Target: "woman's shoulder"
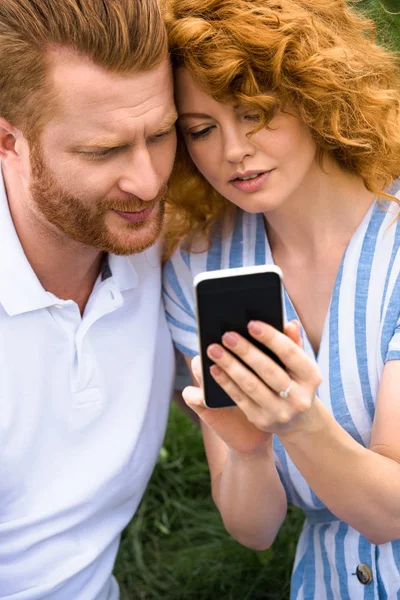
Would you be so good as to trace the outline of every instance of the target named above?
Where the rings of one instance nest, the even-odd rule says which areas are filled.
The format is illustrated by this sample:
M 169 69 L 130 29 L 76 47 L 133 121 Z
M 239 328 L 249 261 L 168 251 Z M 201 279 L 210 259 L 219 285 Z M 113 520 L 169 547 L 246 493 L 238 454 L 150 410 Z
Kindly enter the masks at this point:
M 400 178 L 396 180 L 388 187 L 388 193 L 396 197 L 400 202 Z
M 181 276 L 194 278 L 197 274 L 202 272 L 237 267 L 246 265 L 263 263 L 268 260 L 268 248 L 262 215 L 247 213 L 241 210 L 237 210 L 233 218 L 228 218 L 215 223 L 209 237 L 184 240 L 175 251 L 166 265 L 169 269 L 173 267 Z
M 360 232 L 361 236 L 359 240 L 363 244 L 364 253 L 367 248 L 372 260 L 377 253 L 384 252 L 386 256 L 398 254 L 400 239 L 400 179 L 395 181 L 389 186 L 385 190 L 393 199 L 378 197 L 369 211 L 370 216 L 364 219 L 364 224 L 360 228 Z
M 356 278 L 355 294 L 360 298 L 361 291 L 368 289 L 369 306 L 374 306 L 380 317 L 379 321 L 385 321 L 388 315 L 398 314 L 400 286 L 400 180 L 396 180 L 386 191 L 397 200 L 378 200 L 375 205 L 370 218 L 366 223 L 364 232 L 353 249 L 354 260 L 350 252 L 349 260 Z
M 392 254 L 396 255 L 399 254 L 400 246 L 400 179 L 398 179 L 386 190 L 395 200 L 384 202 L 382 207 L 387 216 L 383 219 L 382 236 L 382 240 L 389 237 L 389 241 L 392 245 Z M 390 246 L 388 246 L 389 251 Z

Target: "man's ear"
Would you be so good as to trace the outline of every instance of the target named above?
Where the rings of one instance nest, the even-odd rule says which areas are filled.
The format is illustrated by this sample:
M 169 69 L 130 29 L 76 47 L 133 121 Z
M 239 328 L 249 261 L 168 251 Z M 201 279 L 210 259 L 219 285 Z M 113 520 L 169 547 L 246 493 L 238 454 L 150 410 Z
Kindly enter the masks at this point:
M 19 160 L 19 143 L 23 138 L 22 132 L 0 116 L 0 159 L 6 163 L 14 162 L 15 160 Z

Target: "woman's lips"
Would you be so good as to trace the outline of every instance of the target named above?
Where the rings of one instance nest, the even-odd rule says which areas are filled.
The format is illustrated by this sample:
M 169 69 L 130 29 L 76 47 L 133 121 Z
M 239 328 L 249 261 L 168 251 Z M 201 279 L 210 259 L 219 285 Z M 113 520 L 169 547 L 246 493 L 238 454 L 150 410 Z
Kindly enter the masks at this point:
M 249 193 L 254 192 L 259 190 L 268 179 L 273 170 L 271 170 L 260 174 L 255 178 L 243 181 L 239 179 L 235 179 L 230 182 L 235 188 L 242 192 Z

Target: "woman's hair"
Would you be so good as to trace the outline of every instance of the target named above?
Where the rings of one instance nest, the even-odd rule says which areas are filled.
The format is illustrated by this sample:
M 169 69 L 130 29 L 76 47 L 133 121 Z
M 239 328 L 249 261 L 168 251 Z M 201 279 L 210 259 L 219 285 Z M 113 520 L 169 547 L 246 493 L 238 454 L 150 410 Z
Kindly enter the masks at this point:
M 361 177 L 369 190 L 385 197 L 384 189 L 400 175 L 400 99 L 399 56 L 376 44 L 374 23 L 363 17 L 343 0 L 167 0 L 165 15 L 174 70 L 186 67 L 198 85 L 216 100 L 243 104 L 259 111 L 261 119 L 259 128 L 267 127 L 274 110 L 289 105 L 295 108 L 299 117 L 311 130 L 321 159 L 326 152 L 344 169 Z M 180 137 L 175 169 L 172 175 L 167 230 L 167 256 L 183 238 L 190 240 L 199 235 L 206 240 L 215 224 L 227 211 L 235 211 L 234 206 L 216 192 L 194 166 Z

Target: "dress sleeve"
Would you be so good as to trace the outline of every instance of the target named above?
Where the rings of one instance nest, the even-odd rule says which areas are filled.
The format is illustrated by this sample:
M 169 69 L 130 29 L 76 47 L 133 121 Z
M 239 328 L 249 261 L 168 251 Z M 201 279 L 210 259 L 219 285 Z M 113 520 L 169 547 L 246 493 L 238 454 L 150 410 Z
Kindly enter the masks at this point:
M 199 350 L 196 319 L 195 314 L 195 302 L 193 284 L 194 275 L 190 266 L 190 255 L 185 251 L 178 249 L 164 267 L 163 278 L 163 296 L 167 319 L 175 346 L 183 354 L 189 357 L 193 357 L 199 354 Z
M 386 361 L 395 360 L 400 360 L 400 317 L 397 322 L 395 330 L 393 336 L 390 341 L 386 358 Z

